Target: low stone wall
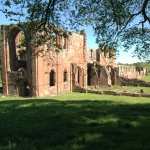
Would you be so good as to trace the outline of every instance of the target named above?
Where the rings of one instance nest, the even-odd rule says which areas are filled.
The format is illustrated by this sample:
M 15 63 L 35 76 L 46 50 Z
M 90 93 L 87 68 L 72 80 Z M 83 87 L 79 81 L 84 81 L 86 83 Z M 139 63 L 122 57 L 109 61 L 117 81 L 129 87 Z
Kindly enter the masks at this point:
M 126 92 L 122 92 L 110 91 L 112 90 L 107 91 L 103 90 L 104 91 L 99 90 L 89 89 L 85 90 L 87 89 L 76 89 L 76 91 L 75 92 L 88 93 L 98 94 L 103 95 L 101 94 L 108 95 L 120 96 L 124 96 L 139 97 L 150 97 L 150 94 L 140 93 L 136 93 Z
M 145 76 L 147 71 L 146 68 L 142 67 L 138 67 L 134 65 L 118 65 L 119 72 L 119 76 L 124 78 L 131 79 L 141 79 Z
M 146 87 L 150 87 L 150 82 L 146 82 L 142 80 L 134 79 L 129 79 L 121 77 L 120 76 L 119 82 L 120 80 L 120 85 L 125 86 L 135 86 Z

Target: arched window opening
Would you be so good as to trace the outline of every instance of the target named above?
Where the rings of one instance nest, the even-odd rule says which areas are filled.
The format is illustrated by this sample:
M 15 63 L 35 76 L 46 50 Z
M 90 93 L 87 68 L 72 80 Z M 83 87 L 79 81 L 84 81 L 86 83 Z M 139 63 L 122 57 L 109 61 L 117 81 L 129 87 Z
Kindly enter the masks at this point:
M 62 35 L 57 34 L 56 37 L 56 43 L 58 48 L 63 49 L 67 49 L 68 47 L 68 38 Z
M 67 82 L 68 78 L 68 74 L 66 70 L 64 72 L 64 82 Z
M 62 48 L 62 36 L 58 34 L 56 36 L 56 43 L 58 48 Z
M 20 31 L 17 35 L 15 40 L 16 46 L 16 53 L 18 61 L 26 61 L 26 52 L 25 41 L 25 37 L 23 31 Z
M 10 69 L 14 71 L 18 71 L 17 70 L 22 67 L 25 69 L 26 69 L 27 58 L 26 53 L 26 40 L 24 32 L 18 27 L 12 27 L 8 33 L 9 33 L 8 36 L 9 51 Z
M 67 49 L 68 47 L 68 38 L 66 37 L 64 37 L 64 47 L 62 48 Z
M 54 70 L 51 70 L 50 74 L 50 78 L 49 81 L 50 79 L 49 84 L 51 86 L 55 86 L 56 78 L 56 74 Z

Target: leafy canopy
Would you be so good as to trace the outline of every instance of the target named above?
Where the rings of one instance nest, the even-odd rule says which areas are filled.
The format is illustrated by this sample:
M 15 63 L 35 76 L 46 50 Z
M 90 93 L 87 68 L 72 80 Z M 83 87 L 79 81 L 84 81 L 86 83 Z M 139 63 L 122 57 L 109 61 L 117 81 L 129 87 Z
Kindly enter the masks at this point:
M 97 43 L 101 45 L 108 45 L 111 47 L 117 48 L 121 45 L 128 49 L 134 45 L 135 49 L 135 54 L 141 58 L 150 58 L 150 49 L 149 40 L 150 32 L 149 34 L 150 26 L 150 0 L 27 0 L 0 0 L 1 4 L 1 11 L 11 20 L 17 22 L 28 22 L 30 25 L 30 30 L 35 31 L 34 33 L 40 30 L 46 30 L 46 32 L 51 34 L 52 29 L 53 31 L 57 27 L 61 27 L 67 29 L 79 29 L 84 27 L 88 25 L 92 26 L 95 32 L 97 39 Z

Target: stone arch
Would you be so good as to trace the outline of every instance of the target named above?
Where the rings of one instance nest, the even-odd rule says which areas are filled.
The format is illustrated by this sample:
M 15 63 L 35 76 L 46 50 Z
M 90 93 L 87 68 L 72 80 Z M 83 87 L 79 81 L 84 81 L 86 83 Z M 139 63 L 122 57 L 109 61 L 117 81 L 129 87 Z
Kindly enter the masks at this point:
M 66 68 L 63 73 L 63 81 L 66 82 L 68 81 L 68 73 Z
M 80 88 L 84 86 L 84 69 L 76 64 L 71 64 L 72 76 L 72 88 L 75 89 L 80 87 Z
M 49 78 L 49 85 L 51 86 L 55 86 L 56 82 L 56 73 L 54 69 L 52 69 L 51 71 L 50 69 Z
M 28 45 L 29 39 L 28 41 L 29 37 L 30 34 L 26 32 L 22 25 L 22 27 L 18 25 L 11 25 L 9 26 L 5 26 L 6 39 L 5 39 L 7 42 L 7 48 L 3 50 L 8 56 L 6 59 L 8 63 L 6 70 L 8 70 L 8 73 L 4 71 L 5 76 L 8 76 L 5 78 L 8 78 L 8 82 L 6 86 L 8 87 L 8 93 L 11 94 L 15 94 L 21 96 L 28 96 L 32 94 L 32 76 L 28 73 L 32 74 L 32 66 L 30 62 L 30 65 L 27 65 L 27 63 L 29 64 L 31 56 L 32 55 L 28 55 L 28 58 L 27 56 L 29 44 Z M 20 44 L 19 41 L 20 43 L 22 36 L 24 40 L 24 45 L 23 45 L 20 47 L 17 46 Z M 21 59 L 23 58 L 18 55 L 26 55 L 25 59 Z M 19 53 L 23 51 L 25 52 L 21 54 Z
M 26 43 L 27 39 L 27 35 L 24 29 L 19 26 L 15 25 L 14 25 L 10 27 L 8 33 L 7 38 L 8 38 L 9 54 L 9 63 L 11 71 L 16 71 L 19 69 L 18 66 L 19 68 L 18 64 L 19 66 L 18 62 L 17 55 L 16 39 L 20 32 L 21 34 L 22 32 L 23 37 L 24 35 L 25 41 L 25 45 L 27 42 Z

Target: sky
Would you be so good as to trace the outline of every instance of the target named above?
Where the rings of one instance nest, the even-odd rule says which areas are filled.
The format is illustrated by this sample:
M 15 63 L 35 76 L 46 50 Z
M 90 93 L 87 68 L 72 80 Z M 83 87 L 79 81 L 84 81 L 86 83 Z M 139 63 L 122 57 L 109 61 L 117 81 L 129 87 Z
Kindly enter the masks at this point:
M 119 50 L 119 55 L 115 58 L 117 58 L 116 62 L 117 60 L 117 63 L 130 63 L 128 64 L 134 63 L 139 61 L 141 61 L 137 59 L 139 58 L 133 57 L 133 49 L 131 49 L 127 52 L 126 52 L 122 49 Z M 94 32 L 91 27 L 89 27 L 86 29 L 87 39 L 87 45 L 89 49 L 96 48 L 98 47 L 95 41 L 96 41 L 96 36 L 95 38 Z
M 117 63 L 134 63 L 139 61 L 137 58 L 133 57 L 133 50 L 131 50 L 133 49 L 129 50 L 129 52 L 125 52 L 122 50 L 119 51 L 120 54 L 116 57 L 117 59 L 117 61 L 116 59 Z M 94 49 L 98 47 L 96 43 L 96 38 L 94 34 L 94 32 L 91 27 L 87 27 L 87 29 L 85 30 L 87 37 L 87 46 L 89 49 L 94 48 Z M 9 24 L 9 22 L 4 15 L 0 12 L 0 25 L 5 24 Z

